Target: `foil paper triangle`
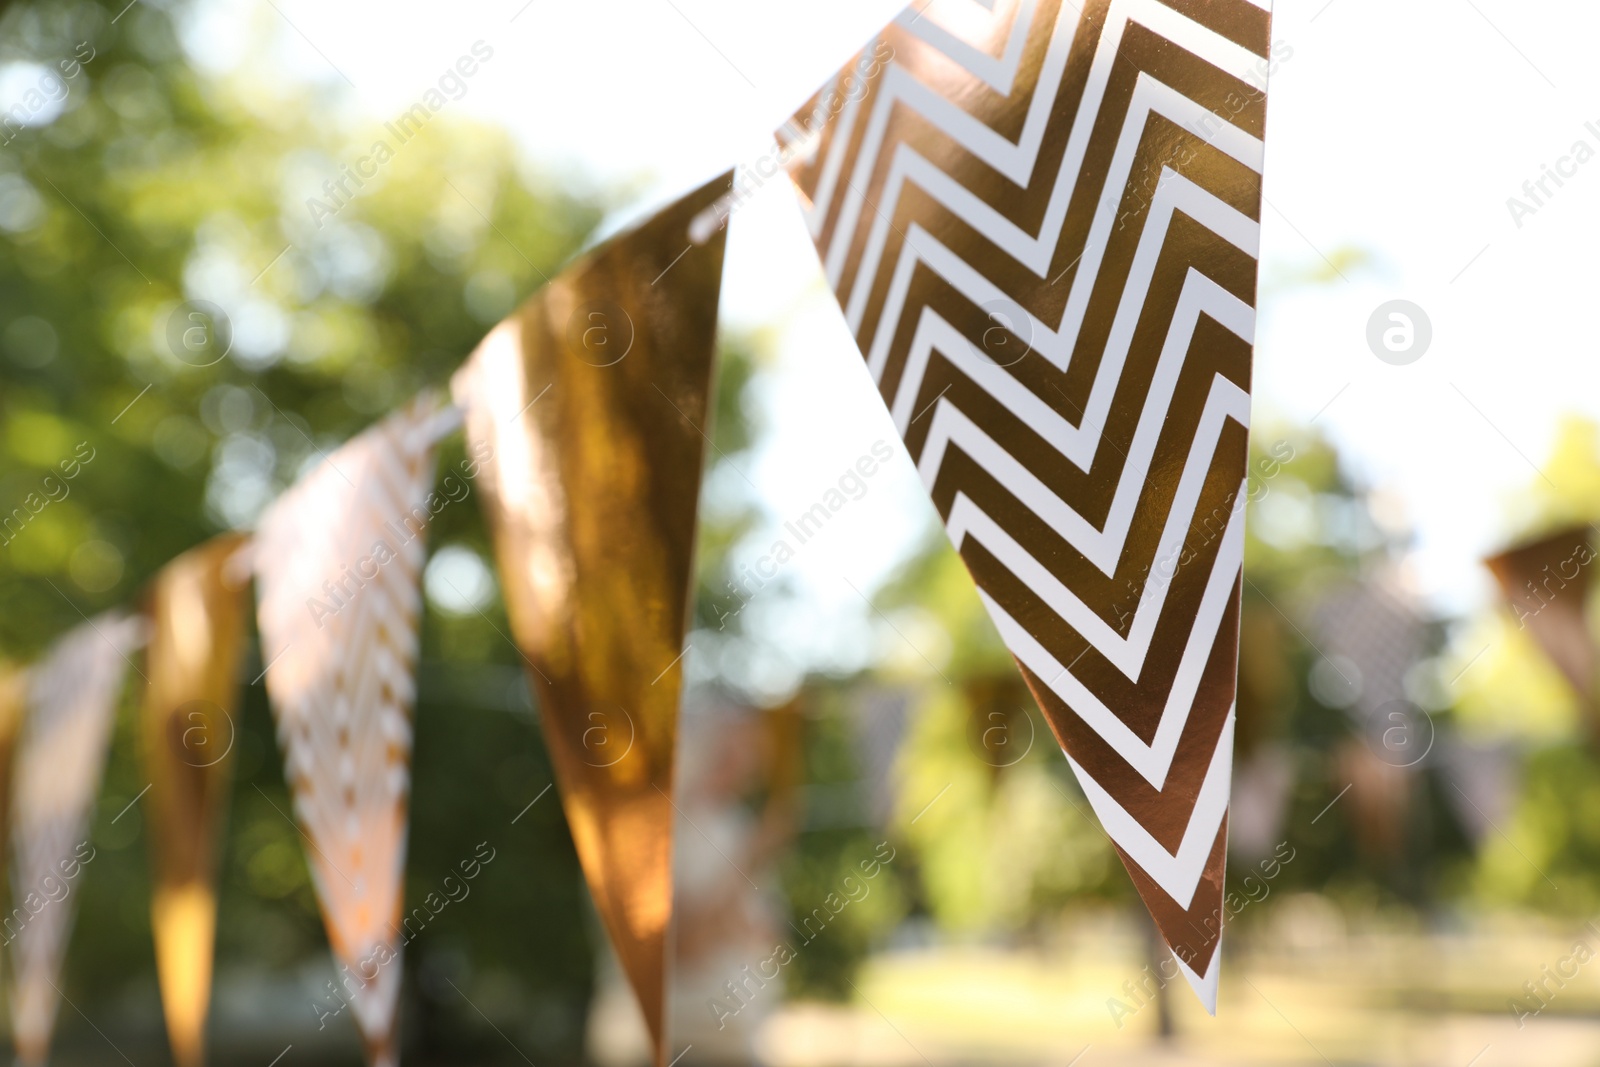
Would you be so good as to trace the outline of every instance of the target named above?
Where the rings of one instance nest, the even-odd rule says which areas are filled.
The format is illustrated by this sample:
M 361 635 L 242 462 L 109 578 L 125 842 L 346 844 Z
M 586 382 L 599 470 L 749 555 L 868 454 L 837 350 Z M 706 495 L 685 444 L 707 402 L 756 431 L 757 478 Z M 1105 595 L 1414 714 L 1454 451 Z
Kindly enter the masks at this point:
M 260 523 L 255 545 L 259 625 L 267 682 L 294 807 L 339 974 L 325 1002 L 348 1005 L 363 1038 L 370 1067 L 391 1067 L 398 1062 L 398 1016 L 403 940 L 399 932 L 407 842 L 412 727 L 426 535 L 435 495 L 435 431 L 442 398 L 430 392 L 338 449 L 276 502 Z
M 996 0 L 992 3 L 948 1 L 908 8 L 777 133 L 823 265 L 877 388 L 987 606 L 1180 967 L 1209 1009 L 1215 1011 L 1231 765 L 1267 75 L 1272 64 L 1267 0 Z
M 12 909 L 3 924 L 4 938 L 11 944 L 14 974 L 11 996 L 13 1036 L 19 1061 L 28 1067 L 40 1067 L 47 1062 L 59 1006 L 61 973 L 82 882 L 97 853 L 89 839 L 90 820 L 103 775 L 117 707 L 130 657 L 144 636 L 141 621 L 119 614 L 106 614 L 85 623 L 61 638 L 30 674 L 28 705 L 18 744 L 11 805 Z
M 173 1058 L 178 1067 L 201 1067 L 205 1060 L 205 1028 L 210 1004 L 217 909 L 216 871 L 233 776 L 241 660 L 249 608 L 248 575 L 234 565 L 247 536 L 229 533 L 175 558 L 160 572 L 149 590 L 146 607 L 150 631 L 145 670 L 148 678 L 141 725 L 141 754 L 149 789 L 143 800 L 153 868 L 152 925 L 162 1002 Z
M 1592 547 L 1593 529 L 1580 525 L 1511 549 L 1487 561 L 1520 628 L 1525 629 L 1584 701 L 1591 731 L 1600 737 L 1600 709 L 1597 705 L 1597 685 L 1600 681 L 1600 652 L 1589 630 L 1586 610 L 1595 553 Z
M 30 673 L 26 668 L 8 663 L 0 663 L 0 865 L 5 864 L 9 856 L 11 813 L 17 764 L 16 751 L 22 725 L 26 718 Z
M 688 237 L 691 221 L 730 189 L 731 175 L 718 179 L 583 257 L 490 333 L 453 382 L 473 455 L 482 462 L 479 485 L 493 535 L 509 621 L 528 671 L 577 852 L 598 911 L 639 1001 L 660 1063 L 665 1064 L 666 972 L 672 905 L 673 768 L 700 483 L 706 440 L 725 232 L 695 246 Z

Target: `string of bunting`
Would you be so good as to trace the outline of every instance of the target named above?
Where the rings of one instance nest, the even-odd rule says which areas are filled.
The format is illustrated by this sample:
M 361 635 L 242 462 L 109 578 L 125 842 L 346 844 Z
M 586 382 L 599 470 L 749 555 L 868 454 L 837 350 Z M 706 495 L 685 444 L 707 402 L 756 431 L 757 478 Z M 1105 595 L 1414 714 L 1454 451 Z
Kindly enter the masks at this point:
M 1270 16 L 1265 0 L 1001 0 L 933 11 L 908 7 L 776 134 L 824 270 L 877 388 L 988 609 L 1165 940 L 1209 1011 L 1216 1007 L 1237 661 L 1245 476 Z M 215 868 L 226 810 L 250 579 L 284 768 L 337 971 L 334 993 L 349 1006 L 371 1067 L 398 1065 L 403 899 L 423 567 L 437 442 L 463 426 L 494 545 L 513 640 L 525 663 L 583 873 L 664 1067 L 672 896 L 674 759 L 727 220 L 745 193 L 727 173 L 585 255 L 490 332 L 443 393 L 427 392 L 331 454 L 267 509 L 255 535 L 225 534 L 170 563 L 150 585 L 140 616 L 104 615 L 65 635 L 35 668 L 0 668 L 0 795 L 21 925 L 12 940 L 14 1035 L 21 1063 L 47 1059 L 76 881 L 95 856 L 86 834 L 124 672 L 146 639 L 141 739 L 153 872 L 152 928 L 168 1036 L 179 1067 L 204 1063 L 216 918 Z

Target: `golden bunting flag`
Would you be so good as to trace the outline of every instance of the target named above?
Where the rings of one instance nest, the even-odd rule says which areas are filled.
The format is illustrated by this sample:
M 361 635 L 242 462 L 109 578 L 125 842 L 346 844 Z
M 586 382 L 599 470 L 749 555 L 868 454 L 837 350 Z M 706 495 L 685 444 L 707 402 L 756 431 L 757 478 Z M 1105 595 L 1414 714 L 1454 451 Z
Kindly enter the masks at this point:
M 30 675 L 26 669 L 9 663 L 0 663 L 0 872 L 2 872 L 9 847 L 10 810 L 15 774 L 15 750 L 21 727 L 26 715 L 27 698 Z
M 999 0 L 910 7 L 778 132 L 823 265 L 872 376 L 999 630 L 1063 746 L 1083 788 L 1191 985 L 1215 1011 L 1232 741 L 1267 74 L 1271 65 L 1269 0 Z
M 9 663 L 0 663 L 0 878 L 5 876 L 10 845 L 10 814 L 16 767 L 16 749 L 21 727 L 26 715 L 30 674 L 25 668 Z M 12 934 L 8 932 L 0 936 L 9 941 Z
M 1588 627 L 1586 608 L 1595 553 L 1592 547 L 1593 528 L 1586 525 L 1568 529 L 1507 551 L 1486 561 L 1521 629 L 1525 629 L 1584 701 L 1592 734 L 1600 739 L 1600 708 L 1597 704 L 1600 674 L 1600 652 Z
M 694 247 L 687 237 L 691 220 L 731 187 L 731 175 L 720 178 L 585 256 L 490 333 L 452 383 L 473 453 L 483 463 L 479 482 L 492 530 L 512 633 L 526 661 L 573 837 L 593 898 L 643 1010 L 659 1063 L 665 1063 L 665 973 L 672 906 L 671 868 L 673 761 L 703 456 L 705 447 L 725 231 Z
M 406 853 L 413 704 L 427 526 L 438 497 L 433 492 L 436 427 L 442 400 L 429 392 L 334 452 L 275 503 L 260 523 L 255 545 L 259 627 L 269 692 L 297 818 L 308 843 L 308 860 L 339 972 L 331 992 L 352 1011 L 372 1067 L 391 1067 L 398 1062 L 398 1004 L 402 971 L 400 923 Z
M 13 955 L 12 1024 L 18 1059 L 28 1067 L 41 1067 L 47 1060 L 58 1008 L 60 975 L 82 878 L 96 853 L 89 839 L 90 819 L 103 774 L 117 706 L 130 657 L 145 633 L 142 621 L 118 614 L 103 614 L 63 636 L 30 675 L 28 706 L 18 743 L 11 810 L 12 910 L 2 926 Z
M 178 1067 L 200 1067 L 205 1058 L 205 1027 L 210 1001 L 217 904 L 215 882 L 220 833 L 225 819 L 232 779 L 240 665 L 248 606 L 248 577 L 231 564 L 248 538 L 232 533 L 217 538 L 171 561 L 154 580 L 145 606 L 151 629 L 146 656 L 147 679 L 141 731 L 141 756 L 150 787 L 144 800 L 153 866 L 152 926 L 163 1006 L 173 1058 Z

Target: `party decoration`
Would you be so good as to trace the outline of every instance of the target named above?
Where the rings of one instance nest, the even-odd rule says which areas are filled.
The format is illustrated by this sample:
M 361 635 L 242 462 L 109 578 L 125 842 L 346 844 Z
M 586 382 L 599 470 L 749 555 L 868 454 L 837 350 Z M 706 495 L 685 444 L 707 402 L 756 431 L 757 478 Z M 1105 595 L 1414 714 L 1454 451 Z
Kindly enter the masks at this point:
M 1215 1007 L 1232 737 L 1247 441 L 1270 19 L 1265 0 L 1001 0 L 909 8 L 778 132 L 823 264 L 872 376 L 996 622 L 1159 927 L 1208 1009 Z
M 1427 625 L 1400 583 L 1390 575 L 1337 584 L 1322 592 L 1310 613 L 1310 626 L 1324 660 L 1317 665 L 1312 693 L 1329 706 L 1343 708 L 1355 723 L 1367 727 L 1398 702 L 1407 700 L 1406 676 L 1428 653 Z
M 1450 785 L 1444 792 L 1459 822 L 1475 846 L 1482 848 L 1491 838 L 1497 838 L 1498 828 L 1513 820 L 1521 783 L 1521 754 L 1517 743 L 1503 738 L 1479 740 L 1450 737 L 1442 738 L 1438 749 Z
M 152 926 L 164 1012 L 174 1060 L 179 1067 L 199 1067 L 205 1061 L 205 1028 L 210 999 L 217 906 L 215 882 L 219 841 L 232 782 L 239 671 L 248 606 L 248 577 L 231 564 L 247 538 L 234 534 L 221 536 L 175 559 L 162 570 L 149 591 L 146 609 L 151 631 L 146 656 L 147 680 L 141 731 L 141 756 L 150 787 L 144 798 L 153 867 Z
M 1283 840 L 1296 779 L 1297 762 L 1289 746 L 1281 740 L 1286 714 L 1293 707 L 1299 682 L 1291 655 L 1291 627 L 1268 599 L 1246 595 L 1241 606 L 1240 656 L 1236 711 L 1234 783 L 1230 802 L 1229 847 L 1231 857 L 1253 864 L 1274 853 Z
M 905 736 L 915 692 L 906 686 L 879 685 L 856 689 L 845 709 L 861 780 L 866 793 L 867 813 L 873 827 L 886 828 L 892 823 L 896 784 L 894 765 Z
M 1371 858 L 1391 862 L 1403 856 L 1417 791 L 1412 779 L 1432 750 L 1436 741 L 1433 720 L 1408 697 L 1407 680 L 1429 649 L 1425 622 L 1394 575 L 1382 574 L 1334 586 L 1322 592 L 1310 615 L 1309 626 L 1320 656 L 1310 676 L 1312 695 L 1327 706 L 1342 708 L 1360 735 L 1346 740 L 1334 756 L 1340 777 L 1350 785 L 1348 815 L 1360 849 Z
M 1586 609 L 1591 583 L 1590 564 L 1595 560 L 1591 526 L 1577 526 L 1511 549 L 1487 561 L 1520 628 L 1525 629 L 1583 700 L 1592 734 L 1600 740 L 1600 663 L 1600 653 L 1588 629 Z
M 0 865 L 4 864 L 9 845 L 10 810 L 15 772 L 15 751 L 21 728 L 26 713 L 30 675 L 26 669 L 6 663 L 0 663 Z
M 351 1007 L 372 1067 L 391 1067 L 398 1062 L 398 999 L 401 983 L 401 917 L 407 836 L 414 685 L 426 531 L 434 506 L 434 442 L 443 398 L 429 392 L 334 452 L 275 503 L 261 521 L 255 545 L 259 623 L 268 691 L 276 718 L 285 767 L 331 946 L 341 970 L 329 1004 Z
M 490 333 L 452 383 L 473 455 L 482 462 L 479 486 L 492 529 L 512 635 L 525 658 L 574 841 L 595 902 L 639 1001 L 661 1065 L 666 1062 L 665 1018 L 667 933 L 672 914 L 673 759 L 688 614 L 699 488 L 705 447 L 725 231 L 696 246 L 687 237 L 690 221 L 732 185 L 727 175 L 668 207 L 637 229 L 602 245 L 557 278 Z
M 30 674 L 26 669 L 9 663 L 0 662 L 0 877 L 4 877 L 10 842 L 10 812 L 16 766 L 15 754 L 21 727 L 26 714 Z
M 89 839 L 90 818 L 102 777 L 123 679 L 145 630 L 142 621 L 119 614 L 106 614 L 84 623 L 61 638 L 30 675 L 28 707 L 18 743 L 14 793 L 11 801 L 12 909 L 5 920 L 3 938 L 12 945 L 14 972 L 11 1003 L 13 1035 L 19 1062 L 29 1067 L 45 1065 L 59 1006 L 59 982 L 81 878 L 97 854 Z

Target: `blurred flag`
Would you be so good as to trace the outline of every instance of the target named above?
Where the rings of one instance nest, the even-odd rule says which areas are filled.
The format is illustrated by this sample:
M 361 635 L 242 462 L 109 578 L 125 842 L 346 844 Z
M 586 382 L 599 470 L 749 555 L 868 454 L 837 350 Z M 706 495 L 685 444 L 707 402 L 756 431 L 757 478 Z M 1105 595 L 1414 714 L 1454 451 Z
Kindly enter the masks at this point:
M 9 846 L 10 814 L 16 765 L 15 753 L 20 730 L 26 714 L 30 674 L 26 669 L 9 663 L 0 663 L 0 872 L 2 872 Z
M 141 745 L 144 771 L 150 784 L 145 800 L 153 870 L 152 925 L 163 1005 L 174 1062 L 180 1067 L 199 1067 L 205 1061 L 205 1027 L 210 1001 L 217 904 L 215 881 L 219 842 L 232 782 L 239 672 L 248 604 L 248 574 L 238 573 L 231 563 L 248 539 L 242 534 L 220 536 L 170 562 L 154 580 L 145 609 L 150 625 Z
M 16 764 L 15 756 L 18 737 L 26 713 L 29 676 L 27 669 L 0 661 L 0 878 L 5 876 L 10 843 L 10 813 Z
M 1391 863 L 1404 858 L 1413 799 L 1413 775 L 1432 749 L 1434 740 L 1432 720 L 1408 699 L 1406 678 L 1427 652 L 1424 622 L 1396 583 L 1383 577 L 1340 585 L 1326 592 L 1311 614 L 1311 625 L 1325 657 L 1314 666 L 1309 679 L 1314 696 L 1326 704 L 1342 708 L 1361 733 L 1341 746 L 1335 757 L 1336 777 L 1350 786 L 1350 819 L 1361 848 L 1368 855 Z
M 1271 855 L 1284 840 L 1283 834 L 1296 777 L 1295 753 L 1287 744 L 1271 743 L 1259 747 L 1249 756 L 1240 755 L 1233 783 L 1229 838 L 1230 850 L 1237 859 L 1250 863 Z
M 895 685 L 868 685 L 851 690 L 846 707 L 861 781 L 866 794 L 867 817 L 873 827 L 886 828 L 892 820 L 896 785 L 893 770 L 906 730 L 913 693 L 908 687 Z
M 398 1061 L 398 1010 L 402 965 L 401 919 L 407 836 L 413 706 L 425 541 L 434 495 L 434 440 L 443 398 L 429 392 L 337 450 L 275 502 L 261 521 L 255 544 L 259 625 L 267 682 L 295 812 L 309 848 L 307 857 L 336 961 L 341 964 L 334 995 L 354 1013 L 371 1067 L 393 1067 Z
M 1242 602 L 1238 690 L 1236 700 L 1236 764 L 1230 809 L 1229 848 L 1232 856 L 1252 863 L 1274 852 L 1281 842 L 1298 770 L 1294 749 L 1281 741 L 1284 720 L 1294 704 L 1298 680 L 1293 669 L 1287 632 L 1278 611 L 1265 598 L 1247 593 Z
M 1587 625 L 1586 606 L 1591 584 L 1591 564 L 1596 556 L 1591 548 L 1592 526 L 1571 527 L 1552 536 L 1511 549 L 1486 561 L 1501 588 L 1512 613 L 1584 701 L 1593 731 L 1600 735 L 1600 708 L 1597 704 L 1597 647 Z
M 1270 30 L 1267 1 L 996 0 L 993 4 L 938 2 L 908 9 L 778 132 L 824 267 L 879 390 L 997 624 L 1160 929 L 1207 1008 L 1214 1011 L 1232 746 L 1247 437 Z
M 18 744 L 11 809 L 12 909 L 3 926 L 13 954 L 12 1027 L 19 1061 L 28 1067 L 45 1065 L 59 1005 L 59 981 L 81 882 L 96 853 L 89 841 L 90 819 L 103 774 L 117 706 L 130 656 L 144 635 L 143 622 L 118 614 L 105 614 L 64 635 L 30 674 L 27 711 Z
M 701 474 L 710 426 L 710 396 L 725 230 L 697 246 L 688 237 L 691 220 L 731 188 L 729 174 L 668 207 L 637 229 L 610 240 L 567 270 L 492 331 L 456 377 L 452 391 L 461 406 L 494 541 L 512 633 L 525 659 L 575 845 L 596 905 L 639 1001 L 661 1065 L 668 1061 L 665 1022 L 667 931 L 672 918 L 673 765 Z
M 1412 770 L 1383 760 L 1365 739 L 1347 737 L 1334 751 L 1335 777 L 1349 784 L 1349 818 L 1360 849 L 1371 858 L 1392 862 L 1403 859 L 1408 840 L 1413 793 Z
M 1441 743 L 1440 752 L 1450 787 L 1444 791 L 1460 823 L 1475 845 L 1479 846 L 1513 820 L 1523 756 L 1516 745 L 1509 741 L 1469 741 L 1448 737 Z
M 1365 725 L 1390 703 L 1407 700 L 1406 677 L 1427 652 L 1424 623 L 1408 597 L 1392 582 L 1379 578 L 1337 586 L 1324 594 L 1311 614 L 1312 626 L 1320 643 L 1319 650 L 1329 657 L 1315 667 L 1312 682 L 1315 695 L 1333 705 L 1345 708 L 1356 723 Z

